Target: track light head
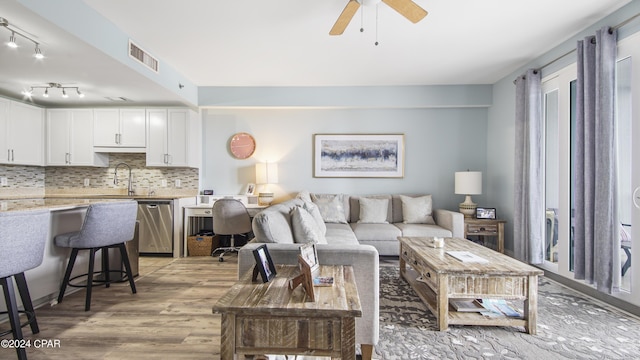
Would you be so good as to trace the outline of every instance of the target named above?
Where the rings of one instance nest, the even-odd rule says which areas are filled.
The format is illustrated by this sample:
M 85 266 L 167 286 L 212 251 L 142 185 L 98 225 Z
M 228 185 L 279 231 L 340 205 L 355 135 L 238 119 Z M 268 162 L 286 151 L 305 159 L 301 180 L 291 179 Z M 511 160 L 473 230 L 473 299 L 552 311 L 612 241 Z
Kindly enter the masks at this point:
M 49 97 L 48 90 L 48 88 L 46 88 L 43 94 L 43 97 Z
M 77 88 L 76 87 L 77 95 L 81 98 L 83 98 L 85 95 Z
M 36 59 L 43 59 L 44 57 L 44 56 L 41 51 L 39 47 L 39 44 L 36 43 L 35 47 L 35 51 L 34 56 Z
M 22 94 L 30 98 L 32 96 L 33 92 L 33 87 L 31 87 L 30 90 L 24 90 L 23 89 Z
M 15 40 L 15 32 L 12 32 L 12 34 L 8 43 L 6 44 L 10 47 L 13 48 L 17 48 L 18 46 Z
M 68 98 L 68 94 L 66 92 L 65 88 L 62 88 L 62 97 L 64 98 Z

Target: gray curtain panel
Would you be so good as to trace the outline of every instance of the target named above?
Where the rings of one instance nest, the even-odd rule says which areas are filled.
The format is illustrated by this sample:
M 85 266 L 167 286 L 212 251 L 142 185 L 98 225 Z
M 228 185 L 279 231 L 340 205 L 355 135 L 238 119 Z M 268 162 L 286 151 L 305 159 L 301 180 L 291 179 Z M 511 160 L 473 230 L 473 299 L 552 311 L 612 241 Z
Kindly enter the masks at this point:
M 531 69 L 515 80 L 516 92 L 515 154 L 514 199 L 514 251 L 516 259 L 533 264 L 541 264 L 544 259 L 545 233 L 545 211 L 543 185 L 543 149 L 544 143 L 542 103 L 541 76 L 539 71 Z
M 599 291 L 609 293 L 618 288 L 620 279 L 619 251 L 620 247 L 617 192 L 617 165 L 615 125 L 615 72 L 617 48 L 615 30 L 606 27 L 597 31 L 596 36 L 589 36 L 577 43 L 578 71 L 576 105 L 576 119 L 573 178 L 574 184 L 574 217 L 573 221 L 575 278 L 582 279 L 591 284 L 595 283 Z

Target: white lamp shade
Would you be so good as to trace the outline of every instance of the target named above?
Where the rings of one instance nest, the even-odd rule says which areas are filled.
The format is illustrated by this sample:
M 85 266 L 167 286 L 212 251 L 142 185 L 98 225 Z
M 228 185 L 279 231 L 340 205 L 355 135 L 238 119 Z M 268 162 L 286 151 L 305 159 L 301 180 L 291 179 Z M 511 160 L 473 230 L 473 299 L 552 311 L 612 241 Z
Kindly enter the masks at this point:
M 256 163 L 256 184 L 274 184 L 278 183 L 278 174 L 277 163 L 270 163 Z
M 475 171 L 465 171 L 461 172 L 455 172 L 455 194 L 472 195 L 477 195 L 482 194 L 482 173 Z

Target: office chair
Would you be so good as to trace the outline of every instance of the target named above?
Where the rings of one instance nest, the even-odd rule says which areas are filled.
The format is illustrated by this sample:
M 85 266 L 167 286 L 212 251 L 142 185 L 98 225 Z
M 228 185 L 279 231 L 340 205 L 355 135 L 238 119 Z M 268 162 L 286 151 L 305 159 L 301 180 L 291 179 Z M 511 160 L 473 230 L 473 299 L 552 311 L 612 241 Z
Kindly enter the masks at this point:
M 235 235 L 245 236 L 252 231 L 251 220 L 250 216 L 244 204 L 238 200 L 232 199 L 219 199 L 214 202 L 212 214 L 213 228 L 214 234 L 221 235 L 230 235 L 230 245 L 227 247 L 220 247 L 214 250 L 211 255 L 214 256 L 217 252 L 221 252 L 219 259 L 220 263 L 224 261 L 223 255 L 232 252 L 238 252 L 240 247 L 235 246 Z

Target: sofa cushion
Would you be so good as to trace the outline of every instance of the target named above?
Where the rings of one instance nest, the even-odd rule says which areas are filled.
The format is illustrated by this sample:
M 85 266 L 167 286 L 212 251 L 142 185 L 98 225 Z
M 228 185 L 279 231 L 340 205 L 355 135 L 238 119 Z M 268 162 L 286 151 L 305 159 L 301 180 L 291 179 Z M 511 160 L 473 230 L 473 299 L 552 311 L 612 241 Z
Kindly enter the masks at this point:
M 347 223 L 347 220 L 345 216 L 345 212 L 341 195 L 325 196 L 319 197 L 314 194 L 312 197 L 313 202 L 319 209 L 323 219 L 325 223 Z
M 316 221 L 310 213 L 301 206 L 296 206 L 291 211 L 291 221 L 294 240 L 297 243 L 312 243 L 327 244 L 324 234 L 319 227 Z
M 427 195 L 418 197 L 413 197 L 402 195 L 400 195 L 402 205 L 403 223 L 408 224 L 435 224 L 432 213 L 432 202 L 431 195 Z
M 352 245 L 359 244 L 358 240 L 355 235 L 349 224 L 333 223 L 327 223 L 327 232 L 325 236 L 327 243 L 333 245 L 335 244 L 340 245 L 348 244 Z
M 392 209 L 392 195 L 369 195 L 365 196 L 349 196 L 350 212 L 350 222 L 357 222 L 360 218 L 360 198 L 375 199 L 388 199 L 388 205 L 387 216 L 386 220 L 389 224 L 393 222 Z
M 427 224 L 411 224 L 397 223 L 393 224 L 402 231 L 402 236 L 408 236 L 431 237 L 451 237 L 452 235 L 451 231 L 448 230 L 437 225 Z
M 338 197 L 342 204 L 345 218 L 347 223 L 351 221 L 350 210 L 350 201 L 349 203 L 350 196 L 343 194 L 325 194 L 313 193 L 309 195 L 314 203 L 319 199 L 333 199 L 334 197 Z M 357 219 L 353 220 L 354 221 L 358 220 Z
M 273 205 L 257 214 L 253 219 L 252 226 L 253 232 L 257 242 L 268 243 L 294 243 L 293 235 L 291 227 L 291 219 L 290 212 L 294 207 L 303 205 L 303 201 L 299 199 L 292 199 L 279 204 Z
M 389 240 L 391 239 L 396 240 L 398 236 L 401 236 L 402 234 L 401 230 L 393 224 L 382 224 L 360 223 L 351 223 L 350 225 L 355 236 L 359 241 L 384 240 Z
M 359 199 L 359 203 L 360 207 L 358 223 L 388 223 L 387 218 L 388 215 L 389 199 L 376 199 L 363 197 Z
M 314 219 L 316 222 L 323 236 L 324 235 L 326 234 L 326 225 L 318 207 L 313 203 L 314 202 L 308 201 L 310 202 L 304 201 L 302 207 L 311 214 Z

